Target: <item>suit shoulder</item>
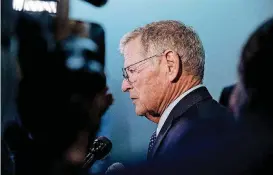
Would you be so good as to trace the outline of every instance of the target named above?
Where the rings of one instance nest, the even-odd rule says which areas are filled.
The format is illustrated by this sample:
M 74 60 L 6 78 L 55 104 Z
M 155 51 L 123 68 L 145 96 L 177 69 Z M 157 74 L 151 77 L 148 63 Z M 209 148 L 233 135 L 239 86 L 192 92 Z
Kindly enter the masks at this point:
M 194 106 L 193 107 L 191 112 L 198 116 L 194 117 L 203 120 L 208 119 L 212 120 L 225 121 L 235 122 L 235 118 L 231 110 L 226 107 L 223 106 L 219 103 L 213 99 L 208 99 L 210 100 L 203 101 L 199 103 Z

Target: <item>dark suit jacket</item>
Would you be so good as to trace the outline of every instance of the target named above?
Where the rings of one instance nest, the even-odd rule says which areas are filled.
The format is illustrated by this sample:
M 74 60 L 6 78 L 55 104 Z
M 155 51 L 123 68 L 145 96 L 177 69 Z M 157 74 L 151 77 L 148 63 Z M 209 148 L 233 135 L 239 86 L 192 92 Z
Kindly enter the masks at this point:
M 205 88 L 200 88 L 183 98 L 171 113 L 171 122 L 166 125 L 160 140 L 158 141 L 154 156 L 163 155 L 155 159 L 132 167 L 128 167 L 126 170 L 115 173 L 121 175 L 125 174 L 136 175 L 140 174 L 155 175 L 176 175 L 180 174 L 187 175 L 198 175 L 202 174 L 209 175 L 250 175 L 273 174 L 273 121 L 272 114 L 264 114 L 264 111 L 258 113 L 248 112 L 239 117 L 235 124 L 231 114 L 227 110 L 212 99 Z M 193 103 L 185 103 L 190 100 Z
M 231 94 L 235 86 L 235 84 L 228 86 L 223 89 L 220 96 L 219 103 L 224 106 L 227 107 L 229 107 L 229 102 Z
M 158 136 L 155 144 L 152 151 L 148 156 L 148 160 L 149 160 L 168 154 L 169 151 L 173 151 L 175 149 L 184 149 L 183 147 L 193 146 L 203 143 L 204 139 L 208 137 L 211 139 L 213 136 L 216 139 L 226 132 L 228 128 L 229 128 L 235 124 L 234 118 L 231 112 L 214 100 L 212 98 L 208 91 L 204 86 L 195 90 L 184 97 L 174 108 L 171 112 L 164 124 Z
M 123 175 L 124 174 L 136 175 L 140 174 L 145 175 L 177 175 L 181 174 L 186 175 L 198 175 L 202 174 L 207 175 L 248 175 L 273 174 L 273 123 L 272 115 L 258 114 L 246 114 L 242 117 L 240 117 L 237 123 L 234 127 L 226 128 L 226 132 L 221 131 L 220 133 L 208 133 L 203 129 L 207 128 L 209 130 L 214 127 L 215 123 L 207 122 L 194 127 L 195 133 L 199 132 L 199 134 L 186 143 L 179 144 L 166 155 L 157 159 L 128 168 L 115 174 Z M 205 134 L 200 134 L 203 130 Z

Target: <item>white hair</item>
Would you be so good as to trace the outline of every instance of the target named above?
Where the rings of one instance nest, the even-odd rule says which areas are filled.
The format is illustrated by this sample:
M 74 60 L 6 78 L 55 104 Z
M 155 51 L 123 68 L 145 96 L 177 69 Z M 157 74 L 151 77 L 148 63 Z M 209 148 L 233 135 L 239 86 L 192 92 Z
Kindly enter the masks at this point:
M 140 36 L 141 38 L 141 43 L 143 47 L 145 55 L 152 50 L 158 52 L 156 53 L 162 52 L 167 49 L 170 49 L 178 53 L 181 58 L 182 63 L 184 70 L 190 74 L 198 77 L 202 80 L 204 76 L 205 56 L 205 52 L 201 41 L 198 35 L 193 29 L 178 21 L 170 20 L 165 20 L 151 23 L 143 27 L 138 28 L 133 31 L 128 33 L 123 36 L 120 42 L 120 51 L 123 56 L 124 52 L 124 48 L 126 44 Z

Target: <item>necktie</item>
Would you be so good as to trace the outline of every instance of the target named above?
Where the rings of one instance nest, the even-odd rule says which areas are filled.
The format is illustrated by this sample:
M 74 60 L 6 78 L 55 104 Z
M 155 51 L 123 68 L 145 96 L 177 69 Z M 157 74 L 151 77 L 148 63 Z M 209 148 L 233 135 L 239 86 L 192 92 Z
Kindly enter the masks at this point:
M 152 151 L 154 145 L 156 141 L 156 132 L 155 130 L 150 139 L 148 150 L 148 154 L 147 154 L 149 158 Z

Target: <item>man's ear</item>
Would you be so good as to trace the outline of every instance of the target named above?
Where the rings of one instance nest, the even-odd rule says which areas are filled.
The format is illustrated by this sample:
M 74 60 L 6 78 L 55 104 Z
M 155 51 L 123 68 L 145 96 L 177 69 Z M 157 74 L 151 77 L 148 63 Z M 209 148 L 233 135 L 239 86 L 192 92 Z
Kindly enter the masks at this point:
M 182 71 L 182 66 L 181 62 L 180 57 L 176 52 L 169 50 L 168 50 L 164 52 L 166 61 L 167 63 L 167 73 L 169 80 L 169 81 L 173 82 L 177 80 L 180 76 Z

